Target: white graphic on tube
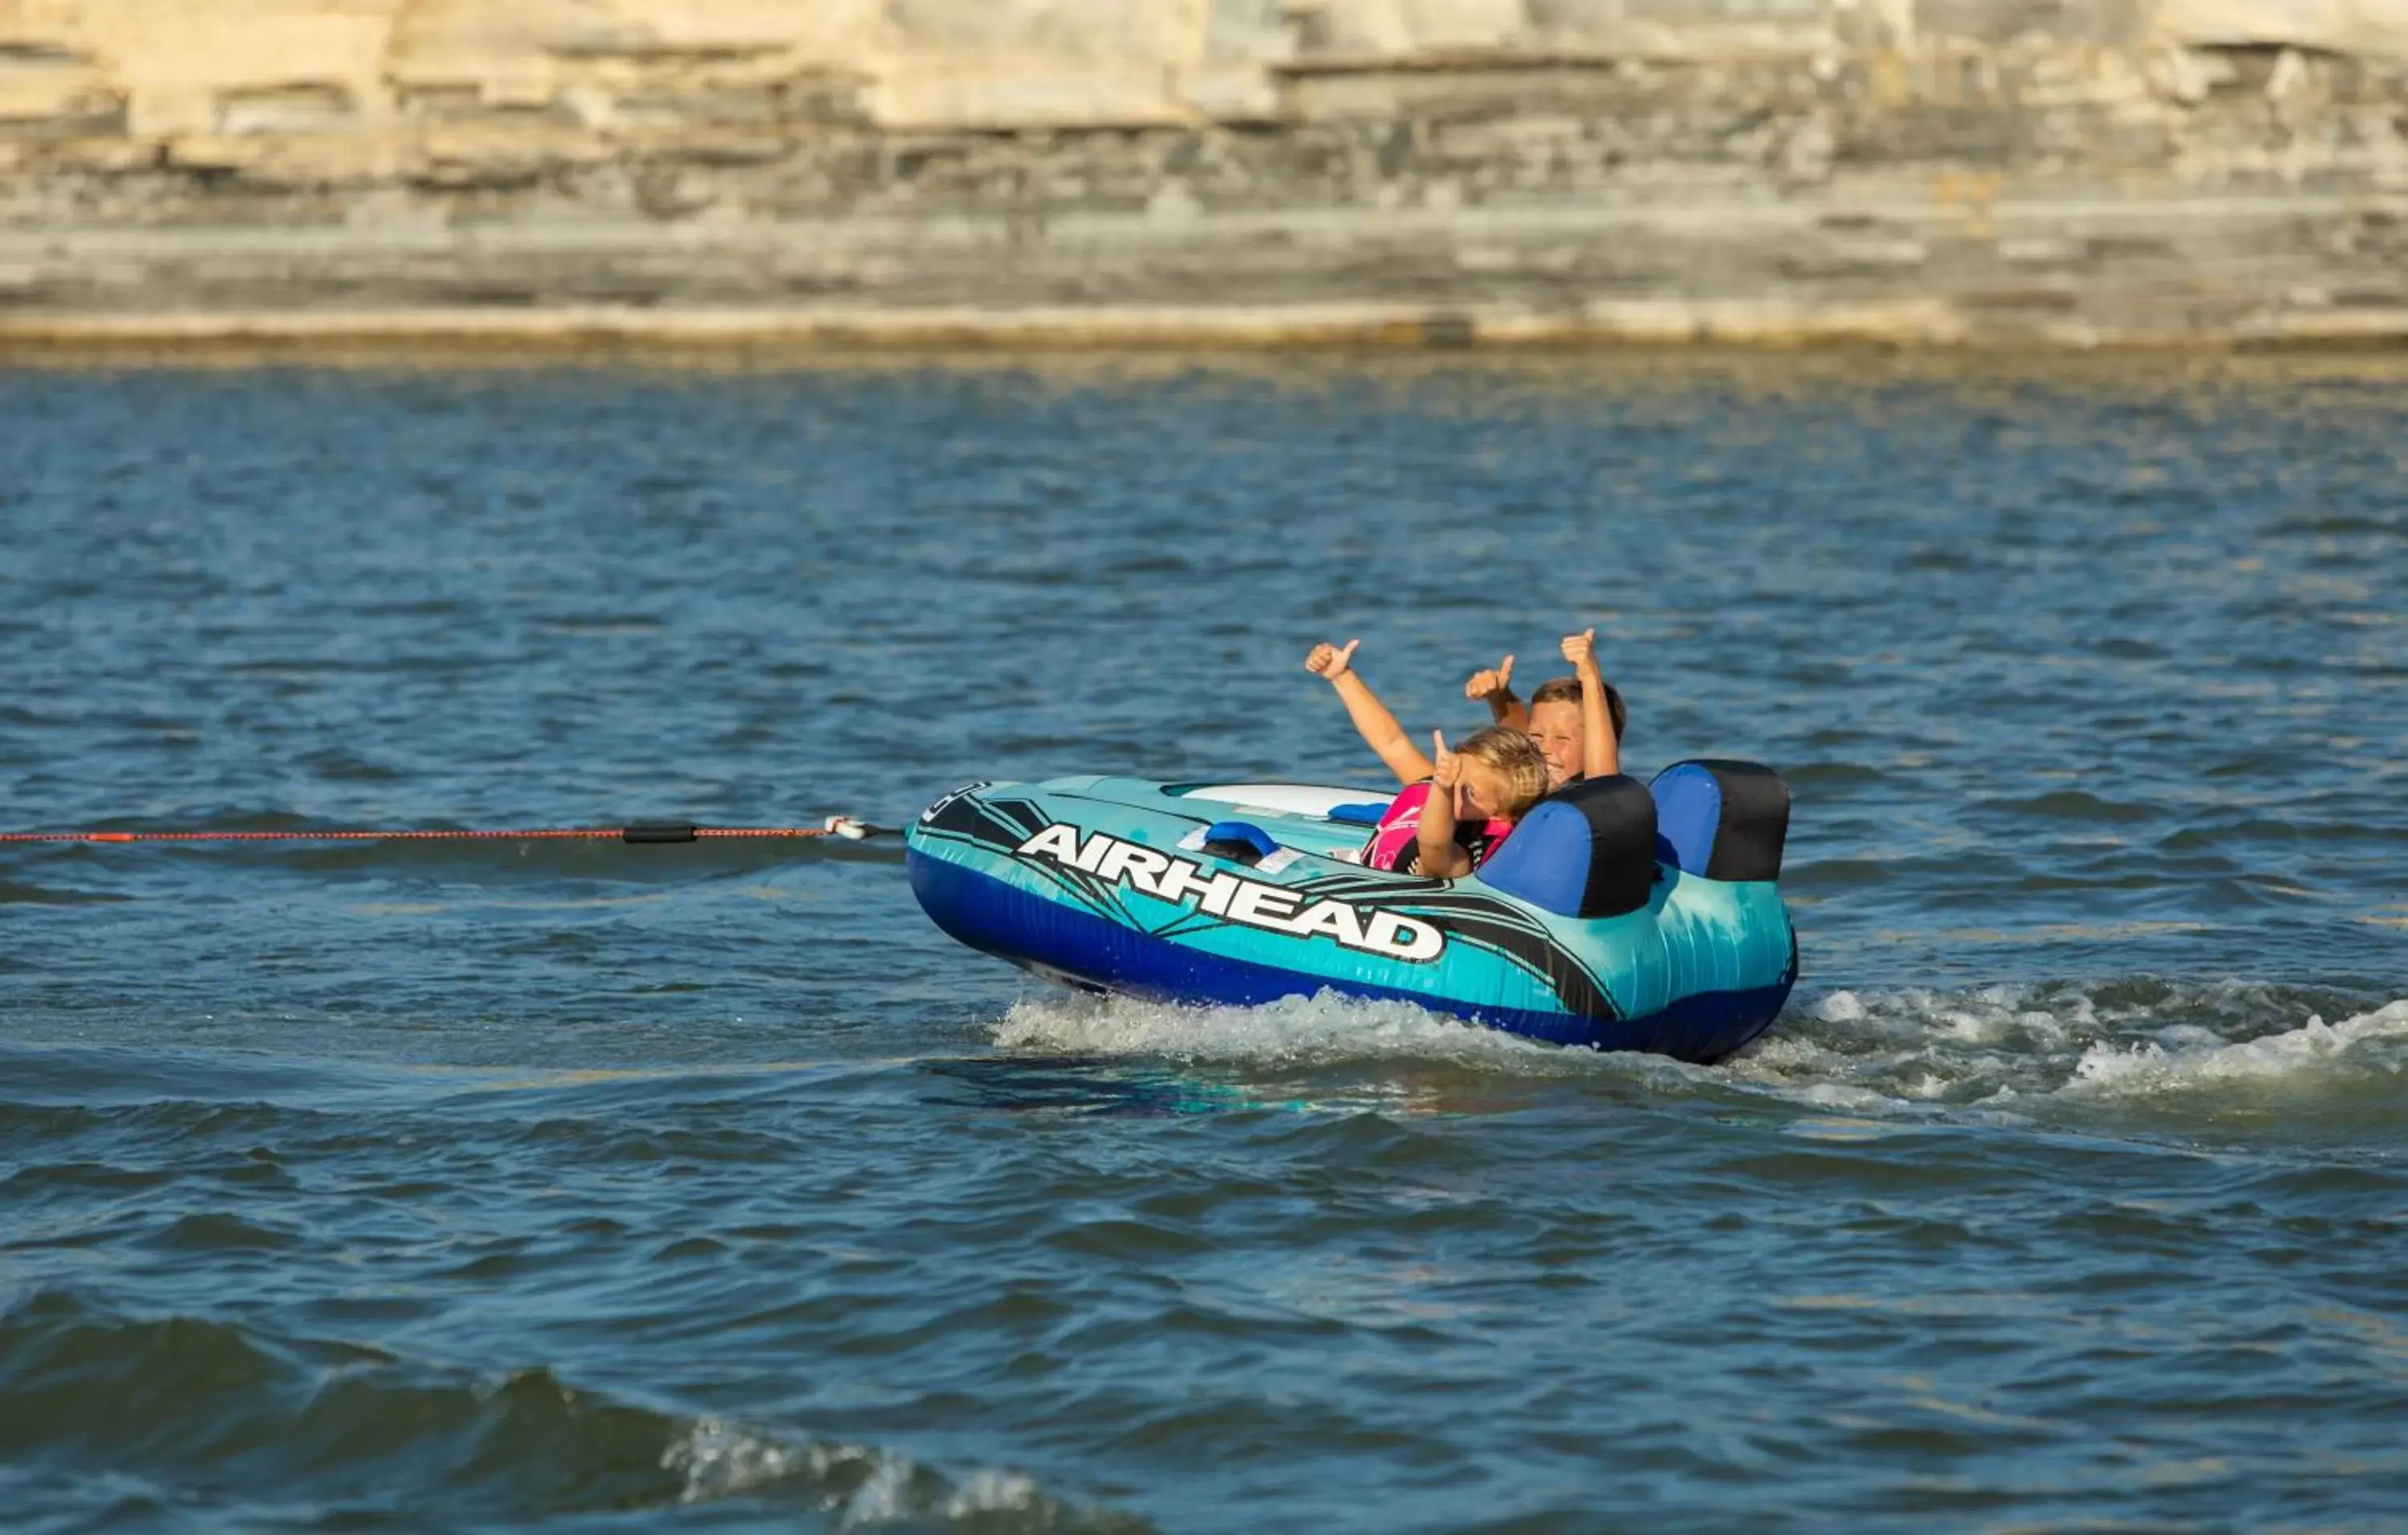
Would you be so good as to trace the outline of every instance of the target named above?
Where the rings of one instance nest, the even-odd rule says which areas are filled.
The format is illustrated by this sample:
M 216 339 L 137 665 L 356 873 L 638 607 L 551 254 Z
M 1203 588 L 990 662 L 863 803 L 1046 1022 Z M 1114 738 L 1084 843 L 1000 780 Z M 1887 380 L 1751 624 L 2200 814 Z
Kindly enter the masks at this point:
M 1022 858 L 1049 860 L 1168 902 L 1192 900 L 1200 911 L 1239 925 L 1301 938 L 1327 937 L 1347 949 L 1418 963 L 1432 961 L 1445 950 L 1445 937 L 1434 925 L 1393 912 L 1330 899 L 1309 899 L 1296 891 L 1224 871 L 1208 873 L 1203 865 L 1096 832 L 1082 838 L 1078 827 L 1056 822 L 1030 837 L 1015 850 Z

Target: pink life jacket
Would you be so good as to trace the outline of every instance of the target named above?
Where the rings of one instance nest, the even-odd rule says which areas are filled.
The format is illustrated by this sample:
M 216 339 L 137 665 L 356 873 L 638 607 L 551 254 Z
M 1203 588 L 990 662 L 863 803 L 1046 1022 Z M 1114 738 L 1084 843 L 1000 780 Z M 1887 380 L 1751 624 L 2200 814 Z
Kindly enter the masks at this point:
M 1405 788 L 1391 803 L 1364 851 L 1361 861 L 1365 867 L 1408 873 L 1418 871 L 1403 865 L 1418 864 L 1417 845 L 1419 820 L 1433 785 L 1426 780 Z M 1514 824 L 1491 817 L 1483 824 L 1457 823 L 1455 840 L 1465 847 L 1475 870 L 1511 833 Z

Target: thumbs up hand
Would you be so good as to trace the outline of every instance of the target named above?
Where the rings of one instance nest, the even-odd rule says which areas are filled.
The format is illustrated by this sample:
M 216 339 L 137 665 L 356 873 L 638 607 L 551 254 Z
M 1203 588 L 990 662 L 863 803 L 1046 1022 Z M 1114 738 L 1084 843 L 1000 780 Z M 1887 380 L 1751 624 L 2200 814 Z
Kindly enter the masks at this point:
M 1310 653 L 1305 664 L 1306 669 L 1323 677 L 1333 683 L 1351 670 L 1351 659 L 1361 641 L 1357 638 L 1349 641 L 1342 650 L 1327 642 L 1317 644 Z
M 1451 796 L 1461 782 L 1462 773 L 1461 758 L 1446 746 L 1442 731 L 1433 729 L 1434 753 L 1433 796 L 1442 792 Z
M 1484 701 L 1495 696 L 1511 694 L 1510 681 L 1515 658 L 1508 653 L 1497 668 L 1480 670 L 1466 682 L 1465 696 L 1474 701 Z

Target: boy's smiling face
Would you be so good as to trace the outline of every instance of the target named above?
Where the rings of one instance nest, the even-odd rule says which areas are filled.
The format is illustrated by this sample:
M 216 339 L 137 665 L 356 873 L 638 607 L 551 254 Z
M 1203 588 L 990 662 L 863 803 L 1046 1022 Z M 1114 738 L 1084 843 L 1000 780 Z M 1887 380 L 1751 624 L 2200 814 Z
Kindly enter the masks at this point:
M 1580 703 L 1567 700 L 1552 700 L 1532 705 L 1527 732 L 1539 746 L 1547 762 L 1549 789 L 1558 788 L 1583 771 L 1584 760 L 1584 734 Z

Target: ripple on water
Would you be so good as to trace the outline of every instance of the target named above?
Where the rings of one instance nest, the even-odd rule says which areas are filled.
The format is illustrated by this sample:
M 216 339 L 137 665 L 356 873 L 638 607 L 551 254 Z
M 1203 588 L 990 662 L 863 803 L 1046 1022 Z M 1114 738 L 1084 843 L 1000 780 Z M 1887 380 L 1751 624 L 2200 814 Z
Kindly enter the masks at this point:
M 706 1417 L 690 1419 L 573 1387 L 543 1369 L 481 1375 L 414 1361 L 389 1351 L 194 1316 L 131 1317 L 65 1291 L 45 1290 L 20 1298 L 0 1315 L 0 1457 L 14 1517 L 65 1524 L 107 1516 L 131 1495 L 155 1515 L 253 1523 L 374 1521 L 423 1514 L 423 1488 L 443 1485 L 448 1522 L 544 1520 L 595 1512 L 655 1510 L 738 1499 L 831 1529 L 890 1524 L 982 1530 L 1144 1530 L 1142 1520 L 1050 1496 L 1028 1475 L 996 1468 L 950 1474 L 898 1451 Z M 140 1475 L 94 1475 L 132 1463 Z

